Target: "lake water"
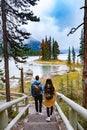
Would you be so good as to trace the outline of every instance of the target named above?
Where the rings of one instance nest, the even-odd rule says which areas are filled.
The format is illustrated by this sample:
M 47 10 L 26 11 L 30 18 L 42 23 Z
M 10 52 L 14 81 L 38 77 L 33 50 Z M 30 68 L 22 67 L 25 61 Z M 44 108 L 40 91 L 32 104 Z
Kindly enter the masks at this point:
M 46 78 L 51 77 L 53 75 L 58 75 L 56 74 L 62 75 L 68 72 L 69 70 L 69 68 L 65 65 L 54 65 L 50 64 L 52 65 L 46 65 L 48 64 L 44 65 L 35 63 L 34 60 L 39 59 L 39 56 L 30 56 L 27 60 L 27 62 L 23 64 L 19 63 L 18 64 L 18 65 L 20 68 L 23 67 L 23 71 L 25 76 L 26 72 L 28 72 L 29 69 L 33 71 L 33 75 L 31 79 L 30 77 L 30 81 L 34 81 L 33 80 L 37 74 L 41 77 Z M 9 62 L 9 76 L 10 78 L 14 76 L 18 78 L 20 78 L 20 70 L 17 68 L 13 59 L 10 59 Z M 10 86 L 11 88 L 16 87 L 19 83 L 19 79 L 10 79 Z M 58 57 L 58 59 L 65 60 L 67 60 L 67 54 L 60 54 Z M 1 65 L 0 63 L 0 68 L 3 69 L 4 69 L 4 61 L 2 61 Z M 29 77 L 28 80 L 29 82 Z
M 44 76 L 46 78 L 54 74 L 63 74 L 68 71 L 68 69 L 66 65 L 49 65 L 51 66 L 47 65 L 43 65 L 35 63 L 34 60 L 38 59 L 40 57 L 36 56 L 30 56 L 27 60 L 27 62 L 23 64 L 19 63 L 18 64 L 19 67 L 23 67 L 24 73 L 28 72 L 29 69 L 33 71 L 33 77 L 38 74 L 40 77 Z M 20 79 L 20 71 L 16 66 L 14 62 L 14 60 L 10 59 L 9 62 L 9 73 L 10 77 L 15 76 L 15 77 L 19 77 Z M 60 54 L 58 58 L 62 60 L 67 60 L 67 54 Z

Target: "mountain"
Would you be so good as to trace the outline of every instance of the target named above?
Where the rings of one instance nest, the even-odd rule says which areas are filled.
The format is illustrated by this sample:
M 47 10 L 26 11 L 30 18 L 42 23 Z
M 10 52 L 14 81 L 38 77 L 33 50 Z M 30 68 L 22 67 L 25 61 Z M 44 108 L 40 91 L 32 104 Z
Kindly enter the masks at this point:
M 40 51 L 41 46 L 40 48 L 41 45 L 41 42 L 40 41 L 35 39 L 36 38 L 30 37 L 29 38 L 29 39 L 24 40 L 24 46 L 28 46 L 26 47 L 31 48 L 32 51 Z

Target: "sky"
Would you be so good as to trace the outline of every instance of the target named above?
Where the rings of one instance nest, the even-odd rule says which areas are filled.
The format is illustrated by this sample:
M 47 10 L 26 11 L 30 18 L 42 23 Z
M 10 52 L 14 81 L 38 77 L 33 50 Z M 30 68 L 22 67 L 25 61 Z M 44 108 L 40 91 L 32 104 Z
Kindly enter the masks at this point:
M 66 35 L 70 32 L 71 28 L 76 27 L 82 23 L 83 23 L 84 15 L 84 9 L 79 9 L 84 6 L 84 0 L 41 0 L 33 7 L 31 7 L 31 11 L 32 9 L 34 13 L 37 17 L 40 17 L 40 22 L 29 22 L 27 26 L 27 27 L 25 26 L 28 32 L 29 31 L 32 35 L 31 36 L 40 41 L 42 41 L 42 39 L 45 39 L 46 35 L 49 40 L 49 37 L 53 38 L 58 42 L 60 50 L 63 49 L 68 49 L 70 45 L 71 49 L 73 45 L 74 49 L 79 48 L 80 44 L 81 31 L 82 27 L 79 28 L 75 33 L 68 36 Z

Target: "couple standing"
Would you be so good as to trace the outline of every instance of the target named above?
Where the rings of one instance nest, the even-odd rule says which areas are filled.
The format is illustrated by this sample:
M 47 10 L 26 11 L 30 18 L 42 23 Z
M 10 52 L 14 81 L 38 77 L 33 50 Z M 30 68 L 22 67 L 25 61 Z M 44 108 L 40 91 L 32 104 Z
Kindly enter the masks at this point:
M 55 87 L 54 87 L 51 79 L 49 78 L 50 79 L 46 79 L 46 82 L 44 86 L 43 83 L 39 80 L 39 76 L 37 75 L 35 78 L 35 79 L 31 85 L 31 95 L 34 97 L 35 103 L 36 114 L 38 114 L 43 115 L 42 111 L 42 107 L 43 97 L 44 99 L 44 104 L 46 107 L 47 116 L 46 121 L 51 121 L 53 111 L 53 107 L 56 99 L 56 94 Z

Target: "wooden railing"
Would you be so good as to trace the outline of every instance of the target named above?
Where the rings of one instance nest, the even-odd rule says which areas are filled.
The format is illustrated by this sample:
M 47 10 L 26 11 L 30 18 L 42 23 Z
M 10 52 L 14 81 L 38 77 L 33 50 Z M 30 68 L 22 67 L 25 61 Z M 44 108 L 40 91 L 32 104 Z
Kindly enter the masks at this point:
M 60 98 L 64 101 L 66 102 L 69 107 L 69 119 L 66 117 L 58 104 L 59 104 L 59 102 L 55 102 L 55 105 L 64 123 L 67 129 L 68 130 L 84 130 L 84 129 L 78 122 L 78 118 L 76 118 L 80 115 L 83 119 L 84 120 L 87 122 L 87 110 L 73 101 L 68 98 L 62 94 L 57 92 L 58 99 L 59 98 Z
M 15 99 L 18 95 L 18 98 L 13 100 L 9 102 L 6 102 L 1 105 L 0 106 L 0 130 L 9 130 L 14 126 L 24 113 L 27 115 L 28 113 L 29 104 L 28 103 L 28 96 L 24 95 L 26 94 L 18 93 L 17 93 L 13 92 L 15 93 L 11 93 L 11 95 L 15 95 L 14 97 L 12 96 L 13 99 L 15 97 Z M 18 112 L 17 116 L 8 124 L 8 113 L 7 109 L 10 108 L 10 107 L 14 109 Z M 0 91 L 0 95 L 1 93 L 0 97 L 5 95 L 2 94 L 6 94 L 4 92 Z M 19 109 L 20 107 L 24 107 L 22 108 L 21 108 L 20 112 Z
M 10 130 L 18 121 L 25 112 L 26 116 L 28 113 L 29 104 L 28 103 L 28 98 L 25 94 L 17 93 L 11 93 L 11 98 L 14 99 L 15 100 L 9 101 L 11 102 L 6 102 L 1 105 L 0 106 L 0 130 Z M 59 114 L 67 129 L 68 130 L 84 130 L 84 129 L 78 122 L 78 118 L 76 118 L 80 115 L 87 123 L 87 110 L 73 101 L 62 94 L 57 92 L 57 97 L 58 95 L 57 102 L 56 100 L 55 105 Z M 66 117 L 59 105 L 60 104 L 59 101 L 60 97 L 63 101 L 67 102 L 66 103 L 69 107 L 69 119 Z M 8 121 L 8 111 L 6 110 L 10 107 L 14 107 L 12 108 L 14 109 L 18 112 L 19 112 L 18 114 L 9 124 Z M 1 94 L 0 97 L 4 95 L 1 93 L 4 93 L 5 95 L 5 93 L 0 91 L 0 95 Z M 21 108 L 20 112 L 19 110 L 21 106 L 22 107 L 24 108 Z M 13 98 L 17 97 L 18 95 L 18 98 L 16 99 Z

